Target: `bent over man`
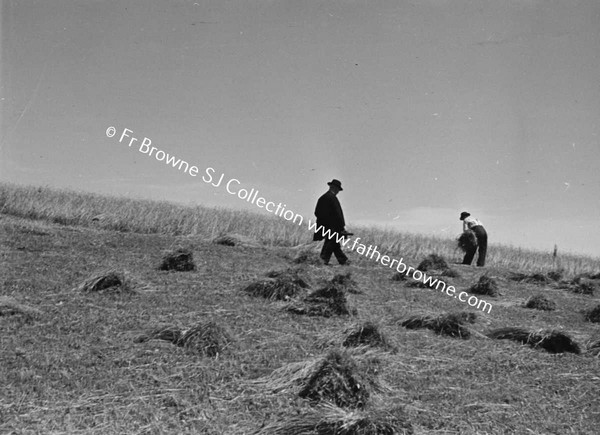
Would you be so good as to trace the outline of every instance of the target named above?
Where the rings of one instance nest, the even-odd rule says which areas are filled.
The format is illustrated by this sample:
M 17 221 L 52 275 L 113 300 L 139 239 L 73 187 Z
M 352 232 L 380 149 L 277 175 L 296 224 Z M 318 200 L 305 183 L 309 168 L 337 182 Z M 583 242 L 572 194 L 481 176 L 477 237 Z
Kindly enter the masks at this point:
M 463 222 L 463 231 L 471 230 L 474 232 L 477 239 L 477 247 L 472 247 L 466 252 L 463 260 L 463 264 L 470 265 L 472 262 L 477 250 L 479 250 L 477 262 L 477 266 L 482 267 L 485 265 L 485 261 L 487 249 L 487 233 L 481 221 L 472 217 L 467 211 L 461 213 L 460 218 Z
M 326 266 L 328 265 L 332 254 L 334 254 L 338 262 L 342 265 L 349 264 L 347 256 L 343 253 L 334 233 L 338 235 L 345 235 L 345 222 L 341 206 L 337 197 L 338 192 L 343 191 L 340 180 L 334 179 L 328 183 L 329 187 L 329 191 L 324 194 L 318 199 L 315 211 L 315 215 L 317 219 L 317 228 L 322 228 L 322 230 L 316 231 L 313 237 L 314 242 L 325 239 L 320 256 Z M 327 233 L 327 229 L 333 237 L 328 237 L 324 236 L 323 231 Z

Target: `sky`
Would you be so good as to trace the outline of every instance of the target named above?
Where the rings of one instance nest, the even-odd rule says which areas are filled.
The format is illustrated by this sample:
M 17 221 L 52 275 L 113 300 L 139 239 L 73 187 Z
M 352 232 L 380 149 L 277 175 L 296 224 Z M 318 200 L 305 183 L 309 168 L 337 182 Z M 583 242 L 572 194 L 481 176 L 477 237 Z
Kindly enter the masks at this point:
M 373 225 L 410 232 L 455 238 L 462 230 L 459 213 L 466 210 L 483 222 L 491 242 L 549 251 L 557 244 L 559 251 L 600 256 L 600 141 L 600 2 L 565 0 L 421 0 L 417 1 L 349 0 L 138 0 L 5 0 L 1 1 L 0 99 L 0 181 L 64 188 L 268 213 L 201 179 L 207 167 L 217 176 L 241 181 L 239 185 L 308 218 L 313 216 L 316 199 L 327 190 L 327 181 L 340 179 L 345 190 L 339 194 L 349 230 L 354 226 Z M 138 149 L 145 137 L 158 149 L 200 168 L 195 178 Z M 107 128 L 114 127 L 116 134 L 109 138 Z M 118 141 L 126 128 L 128 137 Z

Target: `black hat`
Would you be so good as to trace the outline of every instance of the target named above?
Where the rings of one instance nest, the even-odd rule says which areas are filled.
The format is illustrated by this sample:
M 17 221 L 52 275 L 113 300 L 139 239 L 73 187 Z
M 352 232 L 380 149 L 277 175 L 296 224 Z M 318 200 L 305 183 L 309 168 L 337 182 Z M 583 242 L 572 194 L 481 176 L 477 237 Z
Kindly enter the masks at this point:
M 462 212 L 460 216 L 460 220 L 464 220 L 465 218 L 470 216 L 470 213 L 469 213 L 465 211 L 463 212 Z
M 331 180 L 333 181 L 326 183 L 330 186 L 333 186 L 331 185 L 338 187 L 341 192 L 343 189 L 339 180 L 335 179 Z

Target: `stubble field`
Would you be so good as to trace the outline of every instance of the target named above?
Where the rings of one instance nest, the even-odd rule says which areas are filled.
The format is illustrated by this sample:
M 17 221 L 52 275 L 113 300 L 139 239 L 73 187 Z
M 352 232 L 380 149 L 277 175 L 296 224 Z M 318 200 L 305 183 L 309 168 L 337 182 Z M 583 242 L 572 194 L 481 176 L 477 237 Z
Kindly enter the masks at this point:
M 597 288 L 593 295 L 576 293 L 552 284 L 510 280 L 515 272 L 530 272 L 530 268 L 515 270 L 492 260 L 485 270 L 458 265 L 459 254 L 441 250 L 458 276 L 444 278 L 459 290 L 466 290 L 485 273 L 498 283 L 499 296 L 481 296 L 494 305 L 489 315 L 432 290 L 411 286 L 410 280 L 394 281 L 392 271 L 354 253 L 351 267 L 327 267 L 293 261 L 299 249 L 262 243 L 255 247 L 218 245 L 202 235 L 147 234 L 20 217 L 0 213 L 1 297 L 18 304 L 1 312 L 0 393 L 0 433 L 88 433 L 117 434 L 192 433 L 225 434 L 276 433 L 595 434 L 600 426 L 600 366 L 597 349 L 592 346 L 600 337 L 598 324 L 585 320 L 585 312 L 600 304 Z M 304 315 L 286 310 L 312 291 L 324 287 L 337 274 L 350 274 L 354 283 L 342 292 L 351 314 Z M 565 332 L 580 346 L 581 353 L 553 353 L 509 340 L 492 340 L 484 334 L 501 327 L 519 327 L 532 331 L 553 329 Z M 213 355 L 147 335 L 167 327 L 184 330 L 209 321 L 223 328 L 231 339 Z M 282 271 L 293 267 L 310 287 L 278 302 L 251 295 L 242 290 L 271 271 Z M 450 337 L 427 329 L 407 329 L 400 324 L 412 315 L 436 315 L 462 311 L 476 314 L 474 322 L 465 325 L 471 337 Z M 339 365 L 357 376 L 341 376 L 333 387 L 322 384 L 311 395 L 303 373 L 335 354 Z M 109 268 L 123 272 L 131 285 L 86 293 L 77 288 L 85 280 Z M 157 270 L 163 255 L 177 247 L 185 247 L 193 253 L 196 270 L 182 272 Z M 342 346 L 351 331 L 370 321 L 385 337 L 386 346 Z M 556 311 L 542 311 L 522 307 L 530 296 L 540 293 L 557 304 Z M 410 252 L 415 266 L 430 249 Z M 363 379 L 344 392 L 343 386 L 354 379 Z M 347 429 L 362 418 L 364 429 Z M 591 260 L 579 268 L 594 273 Z M 327 396 L 329 386 L 341 394 L 337 397 Z M 538 270 L 550 270 L 550 265 L 539 265 Z M 323 424 L 338 419 L 338 426 Z M 598 280 L 589 279 L 592 290 Z M 350 403 L 356 394 L 362 401 Z

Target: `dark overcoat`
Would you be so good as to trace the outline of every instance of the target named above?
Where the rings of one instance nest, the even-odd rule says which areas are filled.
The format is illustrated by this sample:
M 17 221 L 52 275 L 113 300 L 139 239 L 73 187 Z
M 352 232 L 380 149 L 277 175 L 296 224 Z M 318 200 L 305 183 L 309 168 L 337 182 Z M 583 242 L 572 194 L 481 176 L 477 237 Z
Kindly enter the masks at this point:
M 340 232 L 344 231 L 345 223 L 341 206 L 337 196 L 330 191 L 328 191 L 319 198 L 315 210 L 315 215 L 317 219 L 317 229 L 320 225 L 326 230 L 331 230 L 331 232 Z M 316 231 L 312 239 L 315 241 L 323 240 L 324 238 L 322 231 Z

